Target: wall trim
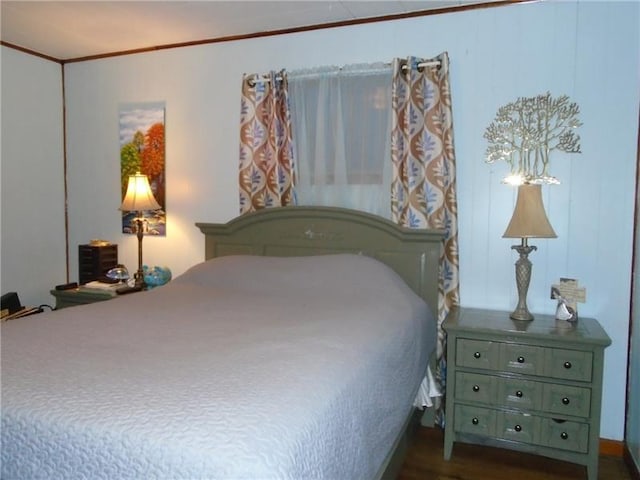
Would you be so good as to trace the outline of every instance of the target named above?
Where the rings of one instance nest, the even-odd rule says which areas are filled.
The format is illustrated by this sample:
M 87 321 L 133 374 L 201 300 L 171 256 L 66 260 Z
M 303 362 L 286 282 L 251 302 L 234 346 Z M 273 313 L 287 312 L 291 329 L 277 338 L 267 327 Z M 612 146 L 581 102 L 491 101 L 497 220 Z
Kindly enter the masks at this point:
M 627 354 L 625 418 L 624 427 L 624 435 L 626 440 L 630 426 L 629 422 L 632 403 L 631 379 L 632 371 L 632 347 L 633 335 L 638 335 L 640 331 L 636 324 L 639 320 L 634 317 L 634 303 L 640 301 L 640 298 L 635 298 L 637 266 L 637 257 L 640 252 L 637 251 L 636 246 L 638 242 L 638 236 L 640 229 L 638 224 L 640 215 L 637 202 L 640 197 L 640 107 L 638 113 L 639 123 L 637 139 L 636 160 L 636 174 L 634 219 L 632 256 L 631 263 L 632 269 L 631 276 L 629 312 Z M 638 466 L 635 462 L 634 458 L 625 442 L 623 455 L 630 472 L 635 475 L 634 480 L 640 480 L 640 474 L 638 471 Z M 637 407 L 637 402 L 632 405 Z
M 602 455 L 621 457 L 623 456 L 624 445 L 623 441 L 600 438 L 599 445 L 599 454 Z
M 58 59 L 0 40 L 0 44 L 12 48 L 53 61 L 64 64 L 80 62 L 134 54 L 153 52 L 161 50 L 194 46 L 273 36 L 317 30 L 372 23 L 435 15 L 456 12 L 506 6 L 523 3 L 538 3 L 545 0 L 496 0 L 475 4 L 461 5 L 389 15 L 340 21 L 306 26 L 243 34 L 162 45 L 81 57 L 66 59 Z
M 64 219 L 65 241 L 65 257 L 66 279 L 66 283 L 69 283 L 70 279 L 70 261 L 69 238 L 69 226 L 68 203 L 68 177 L 67 173 L 68 169 L 67 154 L 67 133 L 66 110 L 66 97 L 65 74 L 65 67 L 62 63 L 61 68 L 62 105 L 62 109 L 63 159 L 63 181 L 64 203 Z
M 631 454 L 627 445 L 625 443 L 623 451 L 623 458 L 625 462 L 633 480 L 640 480 L 640 471 Z
M 0 40 L 0 45 L 20 51 L 24 53 L 42 58 L 53 62 L 62 64 L 64 62 L 61 60 L 44 54 L 16 45 Z

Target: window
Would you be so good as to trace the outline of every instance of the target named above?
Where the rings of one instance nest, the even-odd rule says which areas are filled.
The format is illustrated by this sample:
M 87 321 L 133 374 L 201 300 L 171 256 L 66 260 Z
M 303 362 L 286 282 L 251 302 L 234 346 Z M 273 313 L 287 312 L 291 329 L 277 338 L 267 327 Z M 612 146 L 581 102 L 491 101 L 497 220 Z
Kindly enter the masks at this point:
M 355 65 L 341 68 L 329 67 L 293 72 L 288 75 L 295 157 L 298 169 L 296 191 L 299 204 L 336 206 L 359 209 L 390 218 L 390 191 L 392 168 L 390 156 L 391 106 L 391 67 L 383 64 Z

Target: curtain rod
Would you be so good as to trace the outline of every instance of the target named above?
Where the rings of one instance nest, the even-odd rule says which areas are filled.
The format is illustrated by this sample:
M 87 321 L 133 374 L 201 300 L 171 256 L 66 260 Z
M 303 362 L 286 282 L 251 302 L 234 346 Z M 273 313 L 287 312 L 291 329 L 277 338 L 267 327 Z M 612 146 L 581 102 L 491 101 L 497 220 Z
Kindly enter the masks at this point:
M 435 66 L 436 67 L 440 67 L 441 63 L 440 60 L 435 60 L 431 61 L 419 62 L 416 66 L 419 68 Z M 401 68 L 402 68 L 403 71 L 408 69 L 409 68 L 407 64 L 403 64 Z
M 262 77 L 258 74 L 254 74 L 247 79 L 248 86 L 253 87 L 259 82 L 266 83 L 270 83 L 270 77 Z M 441 63 L 439 59 L 431 61 L 420 62 L 416 65 L 418 68 L 431 67 L 431 66 L 440 67 Z M 403 64 L 401 68 L 404 72 L 410 68 L 407 64 Z M 282 80 L 282 76 L 277 75 L 275 80 Z M 384 65 L 391 66 L 391 62 Z

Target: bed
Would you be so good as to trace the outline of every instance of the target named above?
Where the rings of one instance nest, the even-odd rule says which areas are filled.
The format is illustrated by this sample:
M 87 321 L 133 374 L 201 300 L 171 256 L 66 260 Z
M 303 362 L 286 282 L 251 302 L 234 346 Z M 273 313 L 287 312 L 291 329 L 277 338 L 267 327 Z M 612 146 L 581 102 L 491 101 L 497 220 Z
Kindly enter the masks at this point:
M 437 275 L 442 235 L 440 231 L 407 230 L 372 215 L 338 208 L 284 207 L 246 215 L 225 224 L 197 223 L 205 237 L 205 260 L 164 286 L 104 302 L 46 313 L 9 322 L 2 325 L 2 478 L 209 479 L 364 479 L 393 478 L 402 441 L 428 370 L 436 339 Z

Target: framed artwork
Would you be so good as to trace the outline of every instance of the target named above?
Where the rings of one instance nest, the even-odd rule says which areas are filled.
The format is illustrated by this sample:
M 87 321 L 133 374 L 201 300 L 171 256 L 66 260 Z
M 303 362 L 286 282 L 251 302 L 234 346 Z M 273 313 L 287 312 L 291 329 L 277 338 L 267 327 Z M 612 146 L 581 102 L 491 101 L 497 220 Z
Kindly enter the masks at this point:
M 165 135 L 165 103 L 155 103 L 139 103 L 123 104 L 119 106 L 119 128 L 121 183 L 121 202 L 124 198 L 127 190 L 129 176 L 140 172 L 148 177 L 152 192 L 161 209 L 144 213 L 145 223 L 145 229 L 144 234 L 151 235 L 166 236 Z M 136 216 L 136 212 L 122 212 L 122 233 L 135 234 L 135 229 L 132 225 L 132 221 Z

